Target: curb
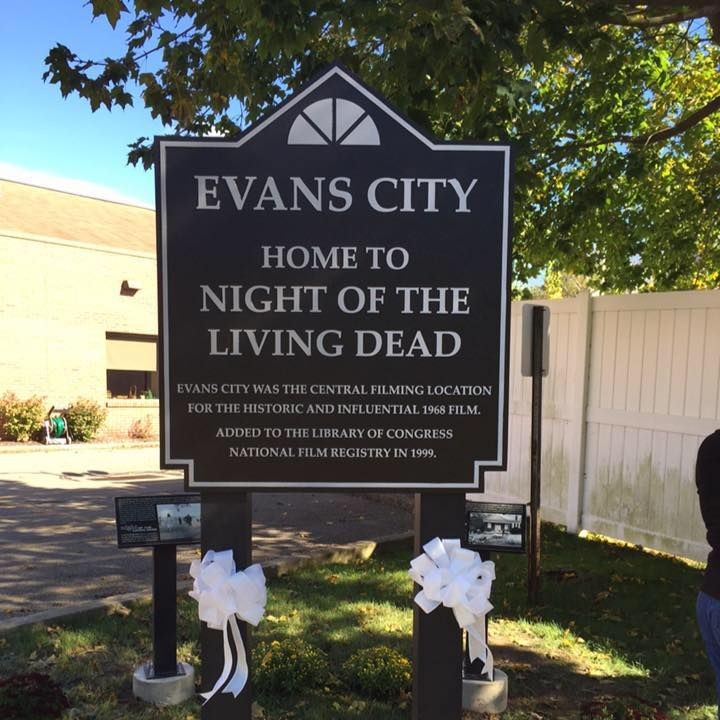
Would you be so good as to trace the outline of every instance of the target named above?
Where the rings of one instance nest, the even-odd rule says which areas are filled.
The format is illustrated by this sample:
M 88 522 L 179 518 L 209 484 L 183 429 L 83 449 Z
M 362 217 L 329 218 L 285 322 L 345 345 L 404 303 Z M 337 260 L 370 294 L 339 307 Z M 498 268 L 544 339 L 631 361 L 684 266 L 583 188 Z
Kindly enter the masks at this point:
M 357 541 L 353 543 L 333 546 L 327 549 L 312 553 L 295 555 L 292 559 L 273 559 L 262 565 L 266 577 L 279 577 L 300 568 L 333 563 L 344 564 L 359 560 L 366 560 L 379 551 L 385 551 L 401 547 L 411 542 L 414 537 L 414 532 L 408 532 L 384 536 L 373 541 Z
M 112 440 L 104 441 L 74 442 L 69 445 L 47 445 L 40 442 L 30 441 L 26 443 L 19 443 L 7 441 L 0 441 L 0 455 L 7 454 L 29 454 L 34 453 L 45 454 L 61 452 L 90 452 L 94 451 L 148 449 L 159 448 L 159 440 L 139 441 L 132 441 L 120 439 L 116 441 Z
M 345 564 L 358 560 L 366 560 L 378 552 L 402 547 L 411 542 L 414 536 L 412 532 L 382 536 L 375 541 L 369 540 L 334 546 L 327 549 L 305 554 L 298 554 L 289 559 L 274 558 L 263 563 L 263 570 L 267 578 L 279 577 L 297 569 L 332 563 Z M 111 614 L 126 604 L 144 600 L 152 601 L 152 594 L 147 591 L 137 591 L 108 597 L 0 621 L 0 635 L 25 627 L 57 621 L 75 619 L 101 612 Z M 177 583 L 177 592 L 188 592 L 192 587 L 192 583 L 185 580 Z

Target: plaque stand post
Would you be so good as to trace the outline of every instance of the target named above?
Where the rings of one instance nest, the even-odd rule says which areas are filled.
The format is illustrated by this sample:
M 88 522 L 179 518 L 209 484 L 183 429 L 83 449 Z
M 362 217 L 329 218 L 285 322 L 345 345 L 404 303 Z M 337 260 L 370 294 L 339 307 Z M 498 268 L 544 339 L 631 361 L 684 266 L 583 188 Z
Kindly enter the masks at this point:
M 544 344 L 545 340 L 544 327 L 544 315 L 547 309 L 541 306 L 534 306 L 532 314 L 532 389 L 531 412 L 531 464 L 530 471 L 531 488 L 530 511 L 530 535 L 528 559 L 528 602 L 531 606 L 537 604 L 539 599 L 541 576 L 541 471 L 542 441 L 541 437 L 542 425 L 542 387 Z
M 460 720 L 462 712 L 462 665 L 463 659 L 462 634 L 451 609 L 440 606 L 428 615 L 414 604 L 413 627 L 413 691 L 412 720 Z M 414 543 L 415 557 L 423 552 L 422 546 L 434 537 L 447 538 L 457 538 L 464 524 L 465 498 L 464 493 L 417 493 L 415 497 Z M 415 592 L 420 591 L 416 585 Z
M 183 702 L 193 696 L 195 691 L 193 667 L 187 663 L 177 663 L 176 631 L 177 621 L 177 578 L 176 545 L 153 545 L 153 661 L 149 664 L 144 664 L 137 668 L 133 675 L 133 692 L 135 696 L 147 702 L 160 706 L 174 705 Z
M 467 631 L 464 632 L 464 644 L 465 646 L 463 660 L 463 680 L 486 681 L 493 682 L 493 678 L 485 670 L 483 661 L 478 658 L 474 660 L 470 660 L 469 643 L 469 635 Z M 485 620 L 485 635 L 488 646 L 490 645 L 489 638 L 489 619 L 486 613 Z M 480 560 L 485 561 L 490 560 L 490 553 L 486 552 L 479 552 Z
M 176 580 L 177 566 L 175 545 L 154 545 L 153 551 L 153 677 L 158 678 L 171 677 L 179 674 L 176 656 L 176 635 L 177 595 Z
M 232 549 L 238 570 L 243 570 L 251 563 L 252 517 L 251 493 L 203 490 L 201 494 L 201 549 L 203 557 L 209 549 L 217 551 Z M 236 699 L 232 694 L 219 692 L 201 707 L 201 720 L 251 720 L 252 702 L 250 680 Z M 201 658 L 202 680 L 201 688 L 203 692 L 210 691 L 222 671 L 224 660 L 222 632 L 210 629 L 203 623 L 201 627 Z M 247 623 L 239 622 L 242 637 L 249 660 Z

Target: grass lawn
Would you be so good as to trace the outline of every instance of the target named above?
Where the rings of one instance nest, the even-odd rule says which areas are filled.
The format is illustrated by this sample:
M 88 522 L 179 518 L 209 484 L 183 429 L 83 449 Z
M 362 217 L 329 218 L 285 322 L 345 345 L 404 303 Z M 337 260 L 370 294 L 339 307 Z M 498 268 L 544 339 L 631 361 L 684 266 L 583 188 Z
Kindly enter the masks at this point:
M 496 555 L 497 571 L 489 635 L 497 666 L 508 672 L 510 703 L 503 720 L 536 720 L 547 718 L 574 720 L 609 720 L 613 715 L 599 708 L 632 707 L 642 699 L 658 705 L 670 720 L 710 720 L 715 718 L 713 683 L 694 619 L 694 602 L 702 571 L 699 566 L 593 538 L 582 539 L 545 524 L 543 531 L 543 582 L 540 606 L 526 607 L 525 556 Z M 410 698 L 400 696 L 388 702 L 372 700 L 350 689 L 342 679 L 341 665 L 354 650 L 384 644 L 410 657 L 412 616 L 411 584 L 405 573 L 412 553 L 407 548 L 354 564 L 305 568 L 269 581 L 269 601 L 265 618 L 253 635 L 253 643 L 277 640 L 289 646 L 301 639 L 326 652 L 332 673 L 322 685 L 288 697 L 257 693 L 258 716 L 270 720 L 406 720 L 410 715 Z M 46 672 L 64 688 L 72 707 L 63 714 L 63 720 L 193 720 L 200 715 L 196 700 L 173 708 L 159 709 L 143 705 L 131 696 L 131 671 L 150 654 L 150 605 L 143 602 L 104 615 L 53 625 L 28 628 L 0 637 L 0 678 L 19 672 Z M 179 658 L 198 666 L 198 626 L 194 602 L 184 597 L 179 604 Z M 617 714 L 615 720 L 645 720 L 645 716 Z

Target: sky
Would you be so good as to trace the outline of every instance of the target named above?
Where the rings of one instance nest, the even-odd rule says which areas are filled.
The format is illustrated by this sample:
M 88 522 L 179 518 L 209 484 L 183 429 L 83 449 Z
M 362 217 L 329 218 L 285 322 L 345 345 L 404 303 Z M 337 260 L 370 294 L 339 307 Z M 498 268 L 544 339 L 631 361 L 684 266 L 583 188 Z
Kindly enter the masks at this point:
M 88 103 L 76 97 L 62 98 L 58 86 L 43 82 L 44 59 L 51 48 L 59 41 L 84 59 L 120 55 L 124 45 L 124 33 L 119 29 L 115 32 L 103 18 L 93 20 L 91 9 L 85 5 L 86 0 L 0 0 L 0 176 L 47 185 L 66 185 L 71 191 L 123 199 L 154 206 L 154 172 L 127 165 L 128 145 L 139 137 L 169 134 L 159 121 L 154 121 L 138 99 L 134 108 L 91 111 Z

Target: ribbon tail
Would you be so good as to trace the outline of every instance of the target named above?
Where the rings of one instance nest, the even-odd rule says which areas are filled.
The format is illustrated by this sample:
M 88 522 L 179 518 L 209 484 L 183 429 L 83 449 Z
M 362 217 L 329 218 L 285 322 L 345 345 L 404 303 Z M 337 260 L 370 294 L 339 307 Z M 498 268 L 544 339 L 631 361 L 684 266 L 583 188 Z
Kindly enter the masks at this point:
M 230 625 L 236 648 L 237 655 L 235 671 L 227 685 L 223 690 L 223 693 L 232 693 L 235 698 L 241 693 L 247 682 L 249 674 L 249 670 L 244 645 L 236 617 L 234 614 L 230 619 Z
M 199 694 L 204 698 L 203 704 L 207 703 L 220 689 L 226 682 L 232 670 L 232 655 L 228 632 L 228 625 L 231 621 L 229 618 L 223 627 L 224 666 L 222 672 L 211 691 Z
M 487 648 L 487 654 L 485 663 L 484 668 L 487 673 L 489 678 L 491 682 L 494 681 L 494 659 L 491 651 L 488 645 Z
M 483 663 L 483 669 L 489 676 L 492 681 L 494 673 L 494 659 L 486 641 L 485 630 L 485 618 L 483 616 L 471 626 L 467 628 L 468 632 L 468 650 L 471 662 L 479 658 Z

